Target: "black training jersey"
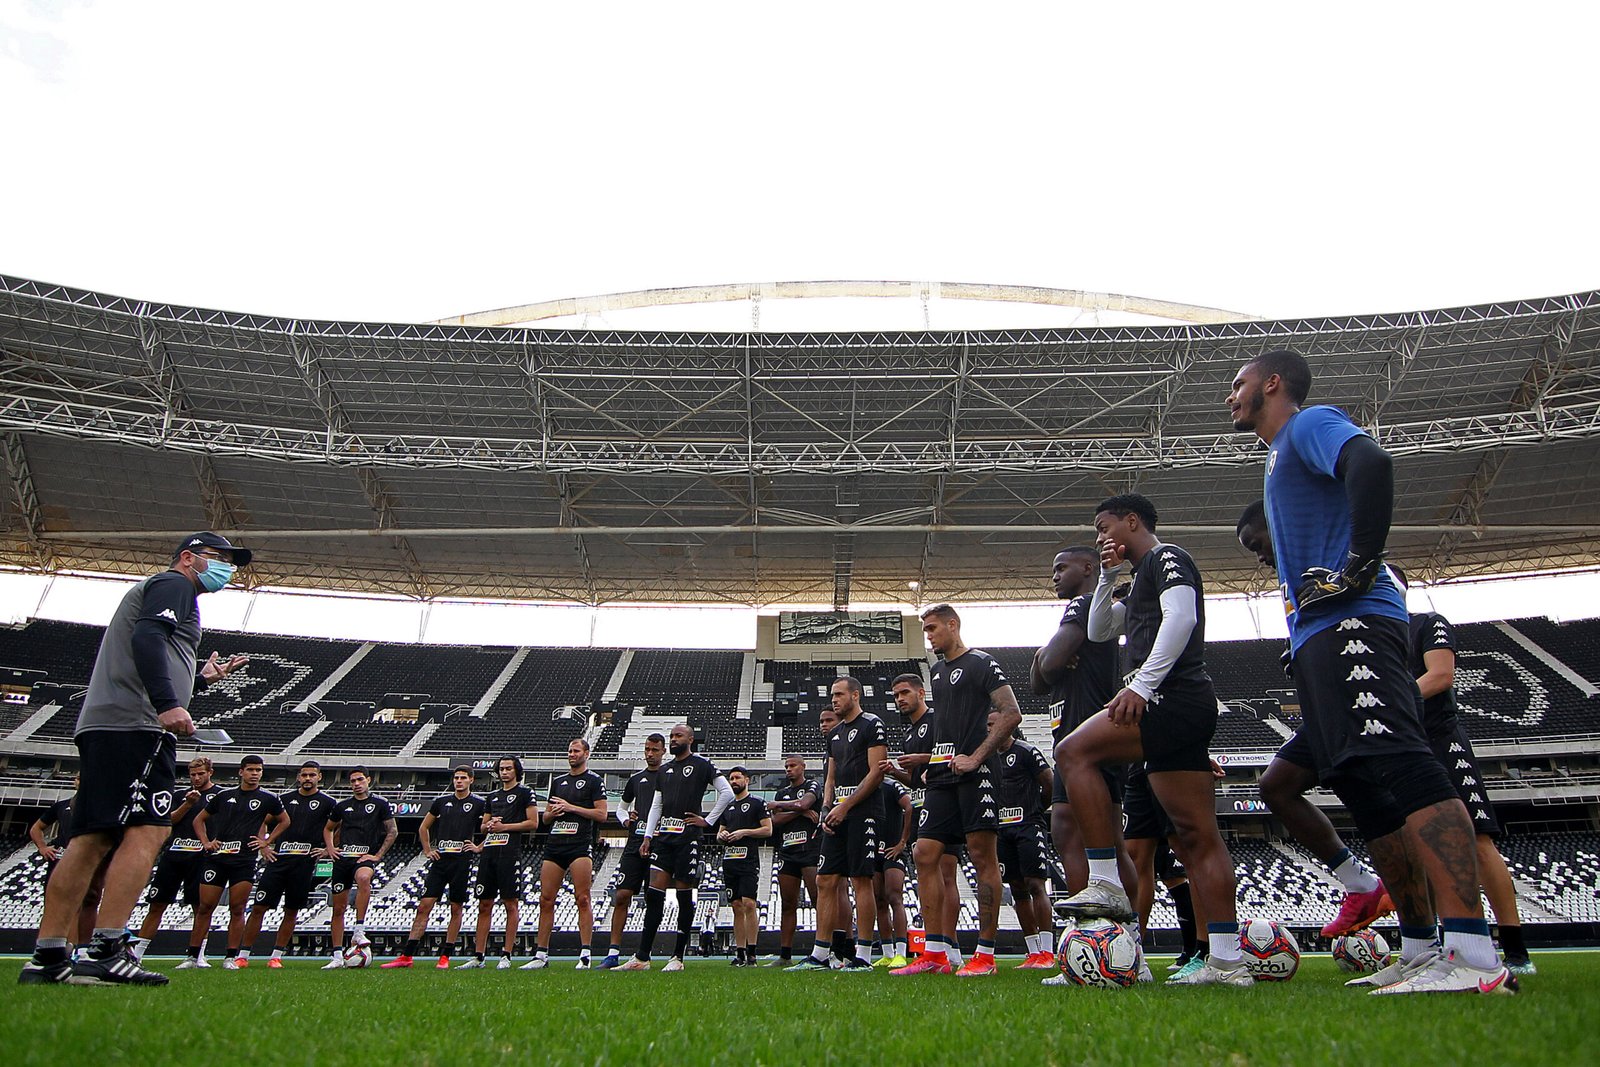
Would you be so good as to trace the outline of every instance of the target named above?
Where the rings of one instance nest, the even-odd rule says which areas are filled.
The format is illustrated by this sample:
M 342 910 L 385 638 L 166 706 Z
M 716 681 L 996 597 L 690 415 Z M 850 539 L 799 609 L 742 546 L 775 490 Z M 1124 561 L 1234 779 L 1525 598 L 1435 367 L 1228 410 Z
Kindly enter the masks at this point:
M 221 844 L 220 853 L 227 854 L 248 851 L 250 838 L 258 836 L 264 818 L 282 813 L 283 805 L 276 795 L 261 789 L 247 791 L 237 787 L 224 790 L 211 797 L 206 806 L 206 830 L 208 838 Z
M 430 839 L 434 849 L 442 854 L 463 853 L 465 845 L 473 841 L 481 829 L 482 821 L 487 808 L 485 798 L 474 793 L 460 799 L 453 791 L 435 798 L 427 812 L 435 819 L 430 829 Z
M 1051 690 L 1052 741 L 1058 742 L 1103 708 L 1118 690 L 1118 642 L 1114 639 L 1096 642 L 1087 639 L 1087 621 L 1092 595 L 1086 594 L 1070 599 L 1059 624 L 1072 625 L 1084 631 L 1085 636 L 1079 647 L 1076 665 L 1066 670 Z
M 920 719 L 908 726 L 903 745 L 903 754 L 932 754 L 934 746 L 933 734 L 935 719 L 935 709 L 927 707 Z M 926 780 L 926 766 L 916 769 L 913 775 L 914 783 L 910 790 L 914 807 L 921 809 L 924 801 L 924 791 Z
M 1124 680 L 1130 678 L 1144 663 L 1151 651 L 1162 622 L 1161 595 L 1171 588 L 1186 587 L 1193 589 L 1197 614 L 1195 626 L 1184 648 L 1158 688 L 1159 692 L 1185 691 L 1209 686 L 1211 682 L 1204 663 L 1205 613 L 1202 578 L 1199 569 L 1187 552 L 1178 546 L 1159 542 L 1134 568 L 1132 585 L 1125 601 L 1124 627 L 1127 639 L 1123 660 Z
M 1423 656 L 1430 651 L 1441 650 L 1455 651 L 1453 627 L 1444 616 L 1429 612 L 1409 615 L 1410 649 L 1410 668 L 1414 678 L 1419 678 L 1427 671 Z M 1428 736 L 1435 737 L 1453 733 L 1457 728 L 1458 712 L 1454 685 L 1440 693 L 1423 701 L 1423 727 Z
M 389 802 L 380 796 L 369 794 L 365 800 L 358 800 L 352 797 L 339 802 L 329 820 L 337 825 L 340 855 L 346 858 L 353 858 L 363 854 L 376 854 L 386 835 L 385 823 L 393 817 L 393 809 Z
M 778 852 L 791 856 L 801 856 L 818 848 L 818 825 L 823 807 L 823 784 L 813 779 L 807 779 L 798 785 L 787 782 L 774 793 L 774 801 L 787 802 L 797 800 L 807 795 L 814 797 L 814 806 L 783 825 L 774 828 Z
M 933 727 L 933 746 L 925 777 L 927 787 L 946 787 L 956 785 L 957 779 L 948 766 L 956 755 L 970 755 L 979 749 L 988 735 L 987 718 L 992 705 L 992 693 L 1009 683 L 999 662 L 985 652 L 970 649 L 951 661 L 940 659 L 931 670 L 932 704 L 938 711 Z
M 68 839 L 71 823 L 71 811 L 74 798 L 70 797 L 52 803 L 46 809 L 39 819 L 50 829 L 46 843 L 56 847 L 63 845 Z
M 879 793 L 884 815 L 884 824 L 880 827 L 879 840 L 885 847 L 898 841 L 900 831 L 903 827 L 904 813 L 900 806 L 900 799 L 911 796 L 911 790 L 895 779 L 885 776 L 879 788 Z M 913 831 L 915 826 L 915 815 L 913 821 Z
M 732 831 L 758 828 L 769 816 L 765 801 L 748 793 L 742 798 L 736 798 L 725 811 L 719 823 L 719 827 Z M 758 867 L 760 840 L 747 838 L 724 846 L 723 860 L 725 866 L 740 869 Z
M 862 711 L 852 720 L 840 723 L 828 736 L 828 751 L 833 767 L 834 796 L 828 799 L 835 805 L 850 795 L 872 770 L 872 763 L 869 756 L 872 747 L 887 747 L 887 737 L 884 725 L 878 717 Z
M 659 773 L 658 788 L 662 800 L 661 815 L 663 825 L 669 820 L 681 821 L 685 815 L 703 816 L 703 798 L 720 774 L 716 767 L 705 757 L 695 754 L 690 754 L 682 759 L 674 759 L 663 765 Z M 671 827 L 658 826 L 657 833 Z
M 604 783 L 602 777 L 591 770 L 576 774 L 568 773 L 557 777 L 552 784 L 548 798 L 559 798 L 576 807 L 593 808 L 604 798 Z M 553 820 L 547 827 L 551 844 L 588 844 L 594 841 L 598 824 L 595 820 L 568 814 Z
M 279 795 L 283 811 L 289 815 L 289 828 L 273 847 L 281 854 L 309 854 L 311 848 L 322 847 L 324 839 L 324 828 L 337 802 L 329 795 L 319 790 L 308 796 L 300 793 L 298 789 Z M 305 845 L 304 849 L 295 848 L 294 845 Z
M 531 809 L 536 808 L 536 800 L 532 790 L 520 783 L 509 789 L 498 788 L 488 794 L 485 800 L 487 814 L 507 824 L 521 823 L 528 820 Z M 487 832 L 483 843 L 485 848 L 520 848 L 521 832 L 501 831 Z
M 623 802 L 631 805 L 637 816 L 630 829 L 630 837 L 642 837 L 646 824 L 646 820 L 658 786 L 658 782 L 661 771 L 646 768 L 632 774 L 624 785 L 622 795 Z
M 1014 740 L 1001 756 L 1000 795 L 1000 823 L 1002 827 L 1025 825 L 1040 821 L 1043 808 L 1039 774 L 1051 772 L 1050 764 L 1038 748 L 1023 740 Z

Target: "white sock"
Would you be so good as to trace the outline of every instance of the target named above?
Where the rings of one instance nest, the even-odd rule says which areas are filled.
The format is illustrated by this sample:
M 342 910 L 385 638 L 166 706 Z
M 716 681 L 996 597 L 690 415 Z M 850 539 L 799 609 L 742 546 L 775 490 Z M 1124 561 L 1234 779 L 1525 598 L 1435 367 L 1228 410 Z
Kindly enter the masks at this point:
M 946 940 L 946 951 L 949 959 L 953 966 L 960 966 L 964 961 L 963 955 L 959 946 L 959 942 L 954 938 L 950 938 Z
M 1238 931 L 1235 929 L 1230 932 L 1208 932 L 1208 941 L 1210 956 L 1213 961 L 1226 963 L 1240 961 L 1242 950 Z
M 365 940 L 367 937 L 363 922 L 357 922 L 353 927 L 353 938 Z
M 280 948 L 274 948 L 271 954 L 271 958 L 276 959 L 282 959 L 284 950 Z
M 538 948 L 536 951 L 536 959 L 548 960 L 548 949 L 544 948 Z
M 243 960 L 248 960 L 251 954 L 248 949 L 240 948 L 236 954 L 236 958 Z
M 609 947 L 608 953 L 608 957 L 620 957 L 620 946 L 613 945 Z
M 1107 881 L 1121 887 L 1120 877 L 1116 856 L 1100 859 L 1092 858 L 1088 860 L 1091 878 Z
M 897 940 L 893 942 L 893 953 L 895 957 L 904 958 L 907 953 L 907 943 L 902 940 Z
M 1039 950 L 1037 946 L 1037 934 L 1024 935 L 1026 953 L 1029 955 L 1037 954 Z
M 1362 863 L 1356 855 L 1347 850 L 1347 858 L 1332 869 L 1333 873 L 1347 890 L 1356 893 L 1368 893 L 1377 889 L 1380 883 L 1374 873 Z
M 810 955 L 812 959 L 822 962 L 827 962 L 831 951 L 831 946 L 827 943 L 818 938 L 814 944 L 813 950 Z
M 1458 959 L 1475 968 L 1490 970 L 1498 968 L 1500 964 L 1491 936 L 1484 934 L 1473 934 L 1449 931 L 1443 933 L 1444 945 L 1447 951 L 1453 951 Z

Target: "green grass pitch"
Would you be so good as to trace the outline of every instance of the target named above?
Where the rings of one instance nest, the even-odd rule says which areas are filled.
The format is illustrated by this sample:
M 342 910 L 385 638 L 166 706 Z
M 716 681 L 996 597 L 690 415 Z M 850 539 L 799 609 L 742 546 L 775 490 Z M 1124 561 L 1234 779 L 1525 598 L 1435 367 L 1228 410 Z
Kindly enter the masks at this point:
M 0 961 L 7 1010 L 0 1012 L 0 1067 L 37 1063 L 454 1065 L 514 1062 L 549 1067 L 582 1064 L 782 1065 L 837 1064 L 1256 1064 L 1559 1064 L 1589 1061 L 1600 1020 L 1600 953 L 1537 953 L 1538 975 L 1524 980 L 1518 997 L 1371 998 L 1342 986 L 1343 977 L 1326 956 L 1308 957 L 1293 981 L 1245 990 L 1142 987 L 1123 991 L 1041 988 L 1039 972 L 1017 971 L 1009 960 L 996 978 L 978 980 L 729 968 L 724 960 L 692 961 L 684 974 L 576 972 L 570 960 L 555 960 L 546 972 L 494 971 L 437 972 L 428 958 L 411 971 L 319 971 L 314 961 L 295 960 L 274 972 L 258 957 L 245 972 L 180 972 L 162 989 L 22 987 L 13 984 L 20 960 Z M 151 965 L 167 972 L 177 961 L 160 959 Z M 1166 959 L 1152 958 L 1161 977 Z

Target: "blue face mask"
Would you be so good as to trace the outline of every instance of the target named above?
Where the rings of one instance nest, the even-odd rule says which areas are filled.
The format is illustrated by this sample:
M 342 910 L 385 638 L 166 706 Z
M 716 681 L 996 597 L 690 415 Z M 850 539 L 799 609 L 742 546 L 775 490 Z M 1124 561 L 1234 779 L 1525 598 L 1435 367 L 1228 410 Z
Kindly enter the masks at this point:
M 197 575 L 200 584 L 206 592 L 217 592 L 227 585 L 236 572 L 235 566 L 229 562 L 213 559 L 207 559 L 207 569 Z

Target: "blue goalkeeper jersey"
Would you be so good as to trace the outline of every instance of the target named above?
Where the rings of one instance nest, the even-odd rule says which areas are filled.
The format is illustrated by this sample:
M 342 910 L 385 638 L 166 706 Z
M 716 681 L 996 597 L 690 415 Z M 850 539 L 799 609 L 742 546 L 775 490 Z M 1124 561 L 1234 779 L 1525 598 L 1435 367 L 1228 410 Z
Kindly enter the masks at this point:
M 1271 445 L 1266 466 L 1264 496 L 1293 650 L 1298 651 L 1307 639 L 1345 619 L 1358 616 L 1380 616 L 1408 622 L 1404 598 L 1384 567 L 1370 592 L 1331 603 L 1316 604 L 1304 614 L 1296 609 L 1295 594 L 1303 573 L 1312 566 L 1340 570 L 1346 562 L 1351 543 L 1350 505 L 1343 482 L 1334 475 L 1341 450 L 1351 439 L 1364 433 L 1342 410 L 1331 406 L 1316 406 L 1300 410 L 1288 420 Z

